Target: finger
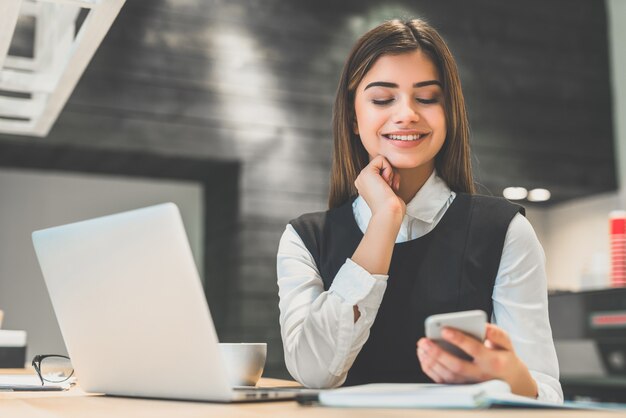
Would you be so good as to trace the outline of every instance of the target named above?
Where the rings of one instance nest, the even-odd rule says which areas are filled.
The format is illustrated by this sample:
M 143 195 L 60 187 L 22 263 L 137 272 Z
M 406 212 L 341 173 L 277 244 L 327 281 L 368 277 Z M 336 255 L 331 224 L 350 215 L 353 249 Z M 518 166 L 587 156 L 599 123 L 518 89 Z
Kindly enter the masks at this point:
M 387 182 L 390 187 L 393 187 L 394 180 L 395 176 L 395 174 L 393 170 L 390 170 L 389 178 Z
M 381 165 L 384 159 L 384 158 L 381 154 L 377 155 L 373 158 L 370 160 L 370 164 L 377 167 Z
M 433 357 L 436 362 L 439 363 L 451 372 L 468 380 L 475 381 L 480 379 L 483 374 L 479 366 L 470 361 L 465 360 L 454 355 L 443 349 L 436 343 L 426 338 L 424 338 L 419 341 L 425 340 L 421 344 L 421 345 L 429 356 Z
M 444 328 L 441 335 L 443 339 L 457 346 L 466 353 L 475 358 L 481 355 L 486 348 L 483 343 L 479 341 L 474 338 L 467 335 L 460 331 L 456 330 L 452 328 Z
M 482 377 L 483 373 L 479 366 L 473 362 L 462 359 L 455 355 L 450 353 L 443 349 L 442 348 L 437 356 L 437 363 L 455 375 L 457 380 L 466 382 L 471 381 L 477 381 Z
M 372 159 L 369 163 L 369 166 L 380 171 L 384 168 L 385 165 L 389 165 L 389 164 L 385 157 L 381 155 L 378 155 Z
M 383 156 L 379 155 L 370 160 L 369 164 L 364 168 L 364 172 L 366 170 L 372 173 L 382 175 L 383 165 Z
M 399 173 L 395 173 L 394 180 L 394 187 L 393 187 L 395 191 L 397 191 L 399 190 L 400 182 L 400 175 Z
M 444 365 L 440 362 L 435 362 L 431 367 L 432 371 L 443 379 L 444 383 L 465 383 L 469 381 L 469 380 L 457 374 L 450 370 Z
M 432 346 L 435 345 L 426 338 L 421 338 L 418 342 L 418 346 L 417 350 L 419 358 L 423 368 L 425 367 L 430 369 L 436 360 L 436 349 L 435 351 Z
M 440 376 L 432 369 L 433 361 L 425 352 L 423 349 L 419 348 L 417 350 L 418 357 L 422 371 L 436 383 L 443 383 L 444 379 Z
M 379 173 L 381 176 L 385 181 L 385 182 L 389 183 L 391 174 L 391 170 L 389 169 L 382 168 L 379 172 Z
M 436 346 L 434 342 L 428 338 L 424 337 L 423 337 L 418 340 L 417 344 L 418 348 L 422 348 L 425 352 L 428 352 L 432 350 Z
M 431 378 L 438 383 L 462 383 L 474 380 L 460 375 L 451 370 L 439 361 L 440 357 L 436 358 L 430 355 L 420 348 L 418 348 L 418 355 L 422 369 Z
M 389 160 L 383 155 L 379 154 L 373 158 L 369 163 L 381 169 L 384 165 L 388 166 L 390 165 Z
M 389 186 L 393 189 L 396 181 L 397 174 L 396 170 L 392 168 L 390 176 Z
M 393 175 L 393 170 L 391 166 L 387 160 L 383 157 L 381 157 L 382 159 L 379 169 L 380 174 L 387 183 L 390 184 L 390 181 Z
M 427 338 L 423 338 L 418 341 L 418 356 L 422 370 L 437 383 L 445 383 L 450 381 L 451 377 L 442 375 L 442 368 L 437 366 L 437 360 L 439 353 L 442 350 L 433 342 Z
M 502 329 L 495 325 L 491 324 L 487 324 L 486 340 L 491 343 L 490 345 L 494 348 L 499 348 L 507 350 L 513 350 L 513 346 L 511 341 L 507 333 Z

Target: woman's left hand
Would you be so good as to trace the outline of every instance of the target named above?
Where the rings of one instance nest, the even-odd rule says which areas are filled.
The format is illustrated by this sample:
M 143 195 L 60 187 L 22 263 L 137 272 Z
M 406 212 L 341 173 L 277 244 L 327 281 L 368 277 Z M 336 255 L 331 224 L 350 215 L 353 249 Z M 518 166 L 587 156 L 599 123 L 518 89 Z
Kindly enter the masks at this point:
M 473 357 L 473 361 L 467 361 L 447 352 L 430 339 L 422 338 L 417 342 L 417 354 L 423 371 L 437 383 L 473 383 L 496 379 L 504 380 L 510 385 L 513 393 L 536 398 L 538 393 L 536 383 L 525 364 L 519 359 L 515 353 L 510 339 L 505 331 L 493 324 L 487 324 L 486 337 L 484 344 L 460 331 L 448 328 L 444 329 L 442 333 L 442 338 L 460 348 L 469 355 Z

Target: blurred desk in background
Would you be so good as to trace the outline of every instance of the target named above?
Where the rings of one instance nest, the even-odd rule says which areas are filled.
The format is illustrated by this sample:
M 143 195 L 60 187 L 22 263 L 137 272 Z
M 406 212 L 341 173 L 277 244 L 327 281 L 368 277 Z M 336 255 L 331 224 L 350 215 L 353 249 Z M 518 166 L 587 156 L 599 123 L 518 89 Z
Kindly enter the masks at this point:
M 560 378 L 566 400 L 590 400 L 626 403 L 626 288 L 608 288 L 578 292 L 562 292 L 551 294 L 549 298 L 550 320 L 560 368 Z

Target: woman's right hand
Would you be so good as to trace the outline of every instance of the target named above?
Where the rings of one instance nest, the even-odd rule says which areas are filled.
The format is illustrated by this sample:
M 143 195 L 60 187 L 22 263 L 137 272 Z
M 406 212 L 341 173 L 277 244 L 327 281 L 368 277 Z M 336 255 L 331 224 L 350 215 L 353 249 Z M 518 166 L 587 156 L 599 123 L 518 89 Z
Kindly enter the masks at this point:
M 378 155 L 362 170 L 355 181 L 355 185 L 360 195 L 364 198 L 370 209 L 373 216 L 377 214 L 387 214 L 397 217 L 401 223 L 406 211 L 406 203 L 395 193 L 398 191 L 400 183 L 400 175 L 391 165 L 387 159 L 382 155 Z
M 364 198 L 372 213 L 372 216 L 362 239 L 359 245 L 351 257 L 353 261 L 371 274 L 379 274 L 384 275 L 388 274 L 395 241 L 403 219 L 406 209 L 405 203 L 396 193 L 400 185 L 400 176 L 385 157 L 379 155 L 372 159 L 368 165 L 362 170 L 355 181 L 355 185 L 361 197 Z M 358 320 L 359 314 L 358 309 L 355 305 L 354 321 Z

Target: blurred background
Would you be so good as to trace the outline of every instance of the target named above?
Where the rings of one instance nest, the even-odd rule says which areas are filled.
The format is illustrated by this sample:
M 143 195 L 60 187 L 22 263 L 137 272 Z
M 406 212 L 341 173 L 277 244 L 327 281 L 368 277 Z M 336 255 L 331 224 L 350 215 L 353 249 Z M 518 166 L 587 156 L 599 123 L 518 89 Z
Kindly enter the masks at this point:
M 481 193 L 502 196 L 504 188 L 547 189 L 552 197 L 545 201 L 522 200 L 547 256 L 549 287 L 554 294 L 609 288 L 609 211 L 624 208 L 626 149 L 626 3 L 619 1 L 562 0 L 514 2 L 492 0 L 394 1 L 218 0 L 127 0 L 48 133 L 15 132 L 16 123 L 28 122 L 30 115 L 13 115 L 11 106 L 2 106 L 2 98 L 32 98 L 10 90 L 6 63 L 0 81 L 0 309 L 5 311 L 4 327 L 28 331 L 28 359 L 35 353 L 64 353 L 65 349 L 30 241 L 32 230 L 167 201 L 175 201 L 181 209 L 221 342 L 268 342 L 267 376 L 286 377 L 280 336 L 275 257 L 279 239 L 288 221 L 303 213 L 326 209 L 332 145 L 331 120 L 334 94 L 343 63 L 356 38 L 388 18 L 424 18 L 441 32 L 457 60 L 466 97 L 472 133 L 472 162 Z M 38 39 L 36 18 L 20 16 L 8 53 L 14 57 L 33 57 L 32 43 Z M 626 298 L 619 296 L 614 303 L 626 312 Z M 619 336 L 626 336 L 626 328 L 618 328 Z M 80 11 L 76 27 L 86 15 Z

